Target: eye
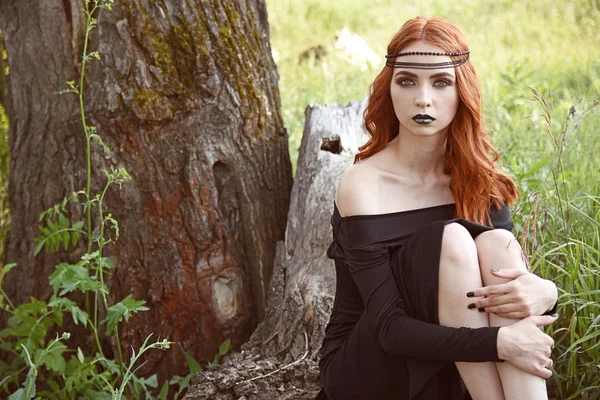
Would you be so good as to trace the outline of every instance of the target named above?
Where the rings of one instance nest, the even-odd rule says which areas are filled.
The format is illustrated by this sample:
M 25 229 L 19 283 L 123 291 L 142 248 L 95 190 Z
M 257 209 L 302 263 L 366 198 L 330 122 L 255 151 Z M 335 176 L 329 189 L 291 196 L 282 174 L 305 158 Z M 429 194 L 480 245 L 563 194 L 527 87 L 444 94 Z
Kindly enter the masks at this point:
M 414 82 L 410 79 L 399 79 L 398 81 L 397 79 L 397 84 L 399 84 L 401 86 L 410 86 L 414 85 Z
M 449 81 L 443 80 L 439 80 L 434 83 L 434 86 L 443 87 L 447 86 L 451 86 L 451 83 Z

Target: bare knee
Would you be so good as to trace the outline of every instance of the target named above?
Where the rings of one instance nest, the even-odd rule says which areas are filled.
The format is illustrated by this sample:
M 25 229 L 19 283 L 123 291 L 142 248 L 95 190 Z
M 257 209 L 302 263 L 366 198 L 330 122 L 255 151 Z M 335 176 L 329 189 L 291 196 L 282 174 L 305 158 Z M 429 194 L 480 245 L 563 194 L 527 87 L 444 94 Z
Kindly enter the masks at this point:
M 441 257 L 440 264 L 450 266 L 450 267 L 460 269 L 464 272 L 471 271 L 479 273 L 477 258 L 477 248 L 470 234 L 466 228 L 457 223 L 450 223 L 445 226 L 442 240 Z
M 508 279 L 504 279 L 493 276 L 490 272 L 490 268 L 503 269 L 520 269 L 524 271 L 528 271 L 527 260 L 518 242 L 511 232 L 503 229 L 496 229 L 480 234 L 475 240 L 475 244 L 477 248 L 478 258 L 480 263 L 481 273 L 484 285 L 496 284 L 508 281 Z
M 520 268 L 527 269 L 525 256 L 518 241 L 510 231 L 502 229 L 496 229 L 482 233 L 476 237 L 474 241 L 476 246 L 478 255 L 480 259 L 490 259 L 499 258 L 504 259 L 508 258 L 521 260 L 522 262 L 516 262 L 509 265 L 499 266 L 505 268 Z

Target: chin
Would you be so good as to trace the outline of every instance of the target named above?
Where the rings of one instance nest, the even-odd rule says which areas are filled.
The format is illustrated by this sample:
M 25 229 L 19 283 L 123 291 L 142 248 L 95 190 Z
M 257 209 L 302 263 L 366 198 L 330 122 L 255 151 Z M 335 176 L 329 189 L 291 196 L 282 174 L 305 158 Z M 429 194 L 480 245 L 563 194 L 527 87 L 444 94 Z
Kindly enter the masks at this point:
M 402 126 L 406 131 L 411 133 L 416 136 L 432 136 L 445 133 L 447 130 L 447 125 L 440 129 L 439 124 L 434 123 L 427 125 L 421 125 L 414 123 L 412 120 L 410 126 Z

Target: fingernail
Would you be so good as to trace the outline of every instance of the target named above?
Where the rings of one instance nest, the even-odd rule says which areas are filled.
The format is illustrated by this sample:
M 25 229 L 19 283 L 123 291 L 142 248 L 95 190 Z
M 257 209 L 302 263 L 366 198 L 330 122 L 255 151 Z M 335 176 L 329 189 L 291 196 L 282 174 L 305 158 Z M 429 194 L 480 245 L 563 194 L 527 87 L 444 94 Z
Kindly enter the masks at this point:
M 499 269 L 493 268 L 491 268 L 491 271 L 494 272 L 499 272 Z
M 468 297 L 474 297 L 474 292 L 469 292 L 465 295 Z
M 485 308 L 481 307 L 482 308 L 478 308 L 479 313 L 480 312 L 484 312 L 485 310 Z
M 468 306 L 469 309 L 473 309 L 477 306 L 473 303 L 472 303 L 468 305 Z
M 551 317 L 558 318 L 558 313 L 555 313 L 551 315 L 553 316 Z

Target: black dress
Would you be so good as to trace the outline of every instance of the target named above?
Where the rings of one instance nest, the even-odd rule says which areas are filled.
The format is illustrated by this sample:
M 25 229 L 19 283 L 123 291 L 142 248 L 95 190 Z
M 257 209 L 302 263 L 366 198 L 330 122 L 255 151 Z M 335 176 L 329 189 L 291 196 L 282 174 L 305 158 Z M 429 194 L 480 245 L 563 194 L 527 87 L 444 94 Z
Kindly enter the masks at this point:
M 333 240 L 326 254 L 335 261 L 336 275 L 336 292 L 333 309 L 322 346 L 320 364 L 322 389 L 317 399 L 345 400 L 354 399 L 407 399 L 429 400 L 470 398 L 462 389 L 454 361 L 476 362 L 498 361 L 496 341 L 499 327 L 471 328 L 455 328 L 440 326 L 438 319 L 438 279 L 441 245 L 444 227 L 447 223 L 456 222 L 464 226 L 473 237 L 492 228 L 459 218 L 453 218 L 455 207 L 451 204 L 393 213 L 341 217 L 335 204 L 332 218 Z M 490 212 L 493 227 L 512 230 L 513 224 L 507 207 Z

